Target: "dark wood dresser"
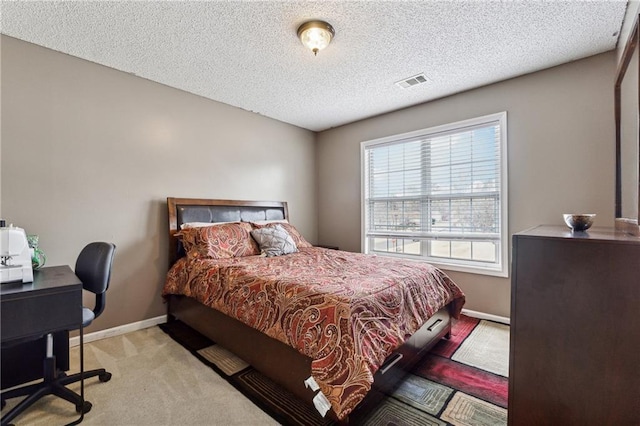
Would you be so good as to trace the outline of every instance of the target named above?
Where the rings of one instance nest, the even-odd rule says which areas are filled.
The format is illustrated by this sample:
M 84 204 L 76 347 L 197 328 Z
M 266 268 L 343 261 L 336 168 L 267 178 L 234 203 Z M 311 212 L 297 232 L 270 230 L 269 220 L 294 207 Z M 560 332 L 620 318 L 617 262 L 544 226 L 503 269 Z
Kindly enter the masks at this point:
M 557 226 L 539 226 L 513 236 L 513 252 L 508 423 L 513 426 L 534 425 L 640 425 L 640 238 L 617 233 L 611 228 L 593 228 L 585 232 L 572 233 L 568 228 Z

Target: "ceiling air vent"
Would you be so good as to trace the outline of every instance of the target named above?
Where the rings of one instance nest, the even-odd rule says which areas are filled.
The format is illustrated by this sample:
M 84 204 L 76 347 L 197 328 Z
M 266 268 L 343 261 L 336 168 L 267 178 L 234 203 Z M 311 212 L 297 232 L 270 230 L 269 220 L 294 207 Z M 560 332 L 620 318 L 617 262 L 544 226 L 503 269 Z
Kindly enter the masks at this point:
M 416 75 L 402 80 L 395 83 L 397 85 L 402 88 L 407 88 L 426 83 L 430 81 L 423 73 Z

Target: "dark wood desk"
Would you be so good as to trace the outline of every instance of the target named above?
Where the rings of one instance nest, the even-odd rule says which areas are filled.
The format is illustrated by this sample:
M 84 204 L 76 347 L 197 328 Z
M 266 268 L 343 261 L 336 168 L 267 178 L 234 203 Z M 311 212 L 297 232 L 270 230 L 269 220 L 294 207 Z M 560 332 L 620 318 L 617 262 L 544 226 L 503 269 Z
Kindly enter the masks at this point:
M 45 333 L 54 332 L 54 352 L 58 368 L 64 371 L 69 370 L 69 350 L 68 329 L 77 329 L 82 317 L 77 308 L 82 305 L 82 284 L 68 266 L 57 266 L 34 271 L 34 281 L 30 283 L 8 283 L 0 285 L 0 337 L 2 342 L 0 387 L 4 389 L 34 380 L 42 377 L 42 360 L 45 356 Z M 20 343 L 21 339 L 27 342 Z
M 13 386 L 43 377 L 43 362 L 45 350 L 44 336 L 49 333 L 54 334 L 54 354 L 62 353 L 63 362 L 58 366 L 68 370 L 68 330 L 76 330 L 82 327 L 82 283 L 68 266 L 44 267 L 34 272 L 34 279 L 32 283 L 5 283 L 0 286 L 0 337 L 2 344 L 2 388 Z M 7 365 L 8 362 L 16 362 L 18 365 Z
M 82 322 L 82 282 L 78 279 L 69 266 L 47 267 L 34 271 L 34 279 L 32 283 L 8 283 L 0 285 L 0 336 L 2 343 L 20 339 L 36 338 L 45 334 L 62 330 L 78 329 Z

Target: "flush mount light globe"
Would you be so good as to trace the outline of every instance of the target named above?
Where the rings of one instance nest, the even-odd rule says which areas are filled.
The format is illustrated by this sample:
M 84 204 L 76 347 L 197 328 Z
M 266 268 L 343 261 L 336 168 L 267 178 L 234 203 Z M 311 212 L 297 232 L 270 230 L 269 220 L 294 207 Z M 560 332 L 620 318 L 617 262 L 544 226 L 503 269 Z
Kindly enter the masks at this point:
M 297 34 L 303 45 L 313 51 L 316 56 L 317 52 L 327 47 L 331 41 L 335 34 L 335 32 L 332 26 L 326 22 L 314 20 L 316 21 L 309 21 L 302 24 L 297 30 Z

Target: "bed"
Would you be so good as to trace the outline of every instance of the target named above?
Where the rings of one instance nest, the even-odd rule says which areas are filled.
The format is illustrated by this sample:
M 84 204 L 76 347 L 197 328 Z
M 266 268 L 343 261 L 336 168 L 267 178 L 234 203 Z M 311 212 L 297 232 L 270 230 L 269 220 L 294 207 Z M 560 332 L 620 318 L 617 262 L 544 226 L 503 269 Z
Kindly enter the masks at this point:
M 168 198 L 169 230 L 169 270 L 163 294 L 168 304 L 169 320 L 178 319 L 234 353 L 265 375 L 322 413 L 345 424 L 355 407 L 373 407 L 381 392 L 389 392 L 414 364 L 442 338 L 450 334 L 452 317 L 457 317 L 464 303 L 464 294 L 441 270 L 421 262 L 402 261 L 310 246 L 289 222 L 287 202 Z M 203 235 L 203 230 L 180 230 L 183 223 L 207 229 L 231 227 L 242 232 L 268 227 L 288 230 L 297 244 L 297 251 L 283 256 L 268 257 L 253 255 L 213 259 L 194 250 L 193 238 L 184 235 Z M 401 287 L 378 275 L 388 270 L 406 277 Z M 224 247 L 225 240 L 214 243 Z M 219 226 L 203 227 L 211 222 Z

